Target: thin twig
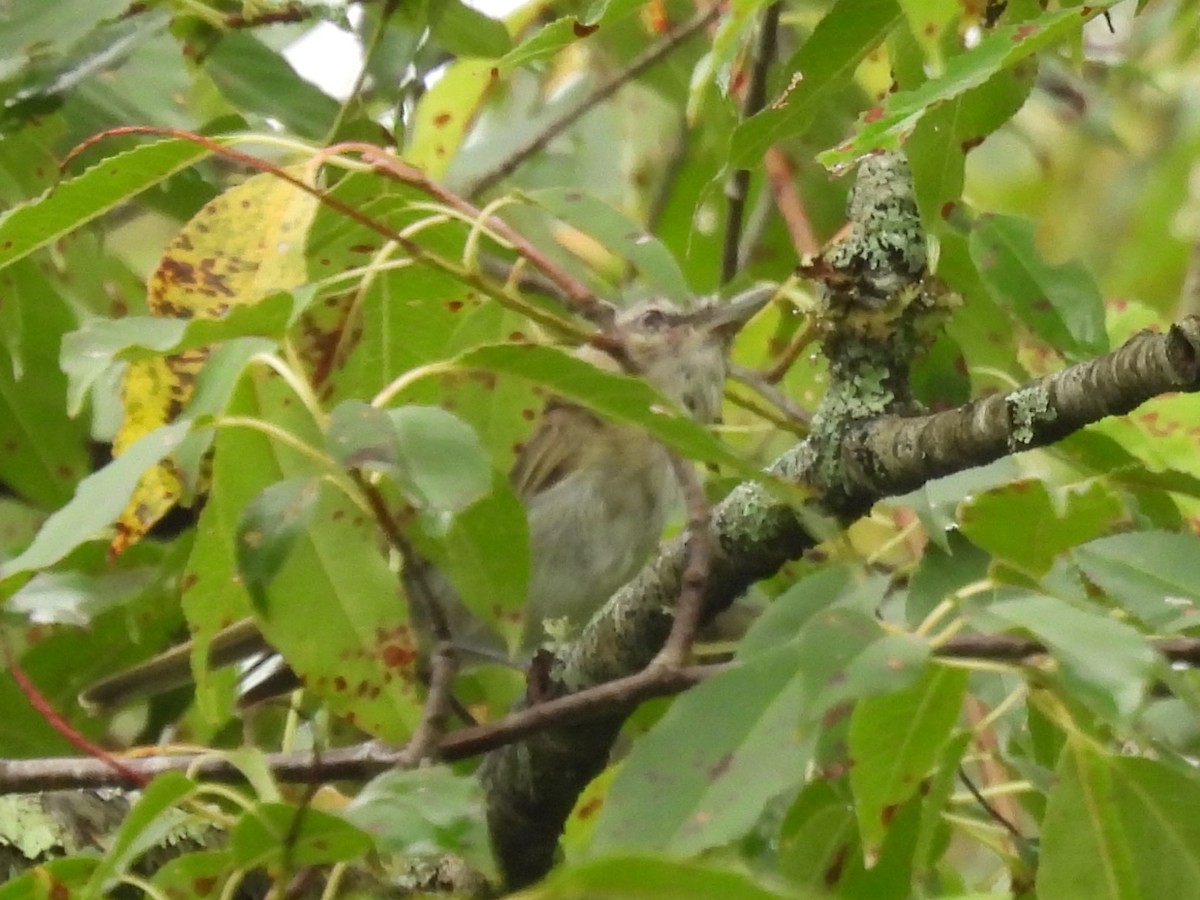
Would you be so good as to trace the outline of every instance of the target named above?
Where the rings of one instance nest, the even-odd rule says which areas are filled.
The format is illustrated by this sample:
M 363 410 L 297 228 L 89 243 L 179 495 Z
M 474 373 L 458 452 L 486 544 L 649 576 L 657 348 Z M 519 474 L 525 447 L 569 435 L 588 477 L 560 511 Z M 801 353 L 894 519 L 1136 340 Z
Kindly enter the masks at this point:
M 440 739 L 437 756 L 446 761 L 461 760 L 515 742 L 546 729 L 591 720 L 628 709 L 649 698 L 677 694 L 712 676 L 731 670 L 735 663 L 674 669 L 656 667 L 524 709 L 498 721 L 459 729 Z M 245 775 L 224 757 L 202 754 L 144 756 L 118 761 L 125 772 L 116 771 L 108 761 L 86 757 L 27 759 L 0 759 L 0 794 L 108 786 L 135 787 L 166 771 L 192 772 L 192 776 L 217 781 L 241 781 Z M 266 754 L 265 762 L 280 782 L 307 783 L 344 779 L 365 780 L 406 761 L 404 750 L 369 742 L 314 754 L 310 752 Z M 1015 662 L 1047 652 L 1045 646 L 1031 639 L 1012 635 L 959 635 L 936 650 L 939 657 L 988 659 Z M 1177 637 L 1150 639 L 1153 646 L 1169 661 L 1200 667 L 1200 638 Z
M 486 224 L 560 289 L 563 297 L 573 310 L 602 329 L 611 329 L 615 315 L 614 307 L 598 299 L 592 290 L 569 274 L 522 235 L 497 216 L 487 217 Z M 482 212 L 468 201 L 429 178 L 420 170 L 385 152 L 375 145 L 355 142 L 331 146 L 325 153 L 357 152 L 378 171 L 418 189 L 473 221 L 479 221 L 483 216 Z
M 110 772 L 128 780 L 131 786 L 144 787 L 148 781 L 123 761 L 116 759 L 104 748 L 86 738 L 59 713 L 35 685 L 21 666 L 7 640 L 1 640 L 2 648 L 7 669 L 22 694 L 48 725 L 68 742 L 103 766 Z
M 453 702 L 452 686 L 458 669 L 458 658 L 454 647 L 451 641 L 440 641 L 430 656 L 430 669 L 429 688 L 418 725 L 403 752 L 406 767 L 414 767 L 437 757 L 440 742 L 445 734 L 449 712 Z
M 775 55 L 776 40 L 782 3 L 774 2 L 764 13 L 755 50 L 750 80 L 744 98 L 742 113 L 743 121 L 758 113 L 765 105 L 767 73 Z M 749 169 L 737 169 L 730 177 L 726 185 L 726 196 L 728 201 L 722 263 L 722 283 L 730 282 L 739 270 L 742 256 L 741 243 L 745 206 L 749 191 L 750 173 Z
M 613 681 L 589 690 L 554 699 L 510 715 L 498 722 L 462 728 L 440 739 L 437 756 L 446 761 L 466 759 L 549 728 L 628 710 L 647 699 L 677 694 L 728 668 L 722 664 L 673 670 L 662 668 Z M 195 778 L 225 782 L 243 782 L 245 773 L 224 756 L 206 754 L 152 755 L 120 761 L 124 771 L 116 771 L 108 763 L 88 757 L 25 759 L 0 759 L 0 794 L 27 793 L 48 790 L 109 786 L 138 787 L 164 772 L 185 772 Z M 296 752 L 265 754 L 264 762 L 279 782 L 307 784 L 339 780 L 364 780 L 408 762 L 406 751 L 372 741 L 319 753 Z
M 773 146 L 768 148 L 764 156 L 764 170 L 774 202 L 785 224 L 798 258 L 815 257 L 821 252 L 821 246 L 794 181 L 794 167 L 782 149 Z
M 812 418 L 811 413 L 795 404 L 784 392 L 778 389 L 767 374 L 763 374 L 751 369 L 733 365 L 729 371 L 730 378 L 746 386 L 762 396 L 783 413 L 789 419 L 783 425 L 787 430 L 806 435 Z
M 597 340 L 601 338 L 568 320 L 548 314 L 539 307 L 497 287 L 482 275 L 428 251 L 412 238 L 400 233 L 335 196 L 311 185 L 281 167 L 247 153 L 233 149 L 217 140 L 190 131 L 152 126 L 119 126 L 92 136 L 71 149 L 60 164 L 60 171 L 83 152 L 108 137 L 131 134 L 173 138 L 191 142 L 225 158 L 262 172 L 267 172 L 315 198 L 323 204 L 401 247 L 413 260 L 433 266 L 509 308 L 565 336 L 582 341 Z M 594 304 L 599 320 L 604 321 L 603 303 L 550 262 L 551 267 L 577 289 L 571 293 L 583 292 L 583 305 Z M 347 145 L 370 149 L 372 165 L 389 158 L 382 149 L 368 144 Z M 539 261 L 545 262 L 545 257 L 534 249 L 536 258 L 525 257 L 540 269 Z M 604 349 L 612 343 L 611 339 L 600 339 Z M 517 252 L 529 249 L 528 243 L 523 241 Z M 391 167 L 384 166 L 384 171 L 396 174 Z M 421 176 L 426 185 L 433 184 Z M 421 187 L 419 180 L 414 186 Z
M 461 760 L 515 742 L 547 729 L 591 720 L 632 708 L 648 698 L 677 694 L 712 676 L 731 670 L 735 663 L 674 669 L 655 667 L 513 713 L 498 721 L 459 729 L 440 739 L 437 756 L 446 761 Z M 206 753 L 202 755 L 156 755 L 118 761 L 126 773 L 116 771 L 108 761 L 84 757 L 29 759 L 0 759 L 0 794 L 108 786 L 134 787 L 166 771 L 192 772 L 192 776 L 217 781 L 241 781 L 245 775 L 225 758 Z M 406 761 L 405 751 L 372 742 L 321 752 L 266 754 L 265 762 L 278 780 L 289 783 L 309 783 L 342 779 L 365 780 Z M 1046 647 L 1033 639 L 1010 635 L 960 635 L 949 640 L 935 651 L 939 657 L 987 659 L 1016 662 L 1046 653 Z M 1151 644 L 1169 661 L 1200 667 L 1200 638 L 1176 637 L 1151 639 Z
M 991 805 L 968 775 L 964 767 L 960 765 L 958 769 L 959 778 L 972 796 L 988 815 L 1004 828 L 1018 844 L 1025 844 L 1029 841 L 1012 822 Z
M 688 540 L 686 561 L 681 579 L 680 593 L 675 603 L 674 618 L 670 632 L 661 650 L 651 665 L 677 669 L 685 664 L 696 636 L 703 607 L 703 597 L 713 552 L 713 538 L 710 527 L 711 509 L 695 469 L 674 452 L 669 455 L 674 475 L 682 490 L 686 503 Z
M 820 334 L 815 322 L 810 320 L 796 333 L 788 346 L 762 377 L 766 384 L 778 384 L 786 375 L 804 350 L 811 345 L 819 338 Z
M 361 66 L 353 84 L 344 102 L 340 105 L 334 120 L 329 129 L 324 143 L 328 144 L 335 139 L 353 104 L 357 102 L 361 103 L 361 95 L 369 72 L 371 60 L 382 44 L 382 39 L 387 30 L 388 24 L 398 5 L 399 0 L 385 0 L 381 13 L 364 49 Z
M 480 177 L 464 191 L 465 196 L 473 198 L 489 190 L 511 174 L 525 162 L 543 149 L 553 140 L 586 113 L 607 99 L 621 87 L 660 61 L 678 46 L 703 29 L 719 15 L 720 4 L 715 4 L 682 25 L 668 32 L 657 42 L 638 55 L 628 66 L 604 81 L 585 96 L 580 103 L 546 125 L 543 130 L 494 168 Z

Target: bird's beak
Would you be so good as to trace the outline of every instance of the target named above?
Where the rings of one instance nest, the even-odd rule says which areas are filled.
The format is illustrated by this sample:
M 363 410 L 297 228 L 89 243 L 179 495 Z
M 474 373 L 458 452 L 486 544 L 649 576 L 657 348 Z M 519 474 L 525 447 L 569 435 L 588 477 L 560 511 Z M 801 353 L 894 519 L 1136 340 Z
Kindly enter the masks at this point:
M 694 323 L 729 341 L 776 295 L 779 286 L 770 284 L 762 284 L 741 293 L 726 303 L 717 303 L 702 308 L 694 314 Z

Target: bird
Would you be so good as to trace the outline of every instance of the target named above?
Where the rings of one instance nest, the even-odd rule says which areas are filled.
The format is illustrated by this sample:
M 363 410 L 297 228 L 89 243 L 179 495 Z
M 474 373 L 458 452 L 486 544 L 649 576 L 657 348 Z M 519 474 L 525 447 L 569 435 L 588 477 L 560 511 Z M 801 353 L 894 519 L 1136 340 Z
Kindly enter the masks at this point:
M 530 575 L 526 598 L 524 631 L 518 646 L 517 661 L 526 662 L 547 639 L 576 631 L 623 585 L 633 578 L 654 552 L 680 496 L 668 449 L 652 436 L 634 425 L 611 422 L 580 405 L 558 397 L 550 398 L 510 470 L 510 482 L 526 509 L 530 539 Z M 620 348 L 620 357 L 593 343 L 576 349 L 577 356 L 606 371 L 633 371 L 695 421 L 708 425 L 719 420 L 733 337 L 774 297 L 775 287 L 765 284 L 748 289 L 728 302 L 706 301 L 687 309 L 661 297 L 632 304 L 616 314 L 608 346 Z M 183 645 L 91 685 L 78 698 L 87 709 L 110 709 L 190 682 L 190 649 Z M 403 577 L 410 596 L 418 579 L 446 609 L 454 641 L 484 657 L 503 652 L 503 644 L 458 602 L 445 578 L 426 560 L 410 561 L 421 578 Z M 249 618 L 219 633 L 210 652 L 210 665 L 224 665 L 272 650 Z M 254 688 L 254 700 L 296 685 L 295 675 L 285 670 L 285 677 L 272 676 L 269 692 Z M 413 604 L 414 625 L 421 630 L 419 604 Z

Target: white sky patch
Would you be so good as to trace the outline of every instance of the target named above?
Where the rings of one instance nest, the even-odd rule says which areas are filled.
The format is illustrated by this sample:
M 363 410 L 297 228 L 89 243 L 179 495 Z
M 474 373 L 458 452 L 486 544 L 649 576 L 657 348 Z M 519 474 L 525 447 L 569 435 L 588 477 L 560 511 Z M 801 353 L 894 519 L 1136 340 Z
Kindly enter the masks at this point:
M 340 101 L 347 98 L 357 78 L 363 63 L 362 48 L 356 36 L 341 29 L 329 22 L 322 21 L 284 49 L 283 55 L 301 76 Z
M 301 76 L 336 99 L 346 100 L 363 65 L 363 51 L 357 36 L 341 29 L 329 22 L 322 21 L 284 49 L 283 55 Z M 464 0 L 465 4 L 495 18 L 502 18 L 525 4 L 528 0 Z M 356 8 L 350 10 L 350 16 L 361 15 L 360 11 Z

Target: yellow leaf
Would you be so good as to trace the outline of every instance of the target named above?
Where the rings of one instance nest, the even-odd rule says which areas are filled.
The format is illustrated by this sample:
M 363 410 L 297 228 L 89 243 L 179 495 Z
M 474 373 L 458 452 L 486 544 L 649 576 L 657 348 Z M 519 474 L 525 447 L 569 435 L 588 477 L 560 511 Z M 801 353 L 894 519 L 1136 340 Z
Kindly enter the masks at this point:
M 262 173 L 221 194 L 199 211 L 169 243 L 148 285 L 148 307 L 153 315 L 186 318 L 221 318 L 234 306 L 251 305 L 278 291 L 304 284 L 306 271 L 303 253 L 306 234 L 317 208 L 317 198 L 269 173 Z M 149 431 L 176 418 L 191 398 L 198 377 L 208 357 L 207 347 L 166 357 L 141 360 L 127 366 L 120 393 L 125 416 L 114 442 L 114 453 L 118 455 Z M 183 483 L 172 461 L 167 460 L 146 473 L 117 524 L 117 535 L 110 547 L 110 555 L 117 555 L 140 538 L 179 501 Z M 303 178 L 303 167 L 295 167 L 291 173 Z

